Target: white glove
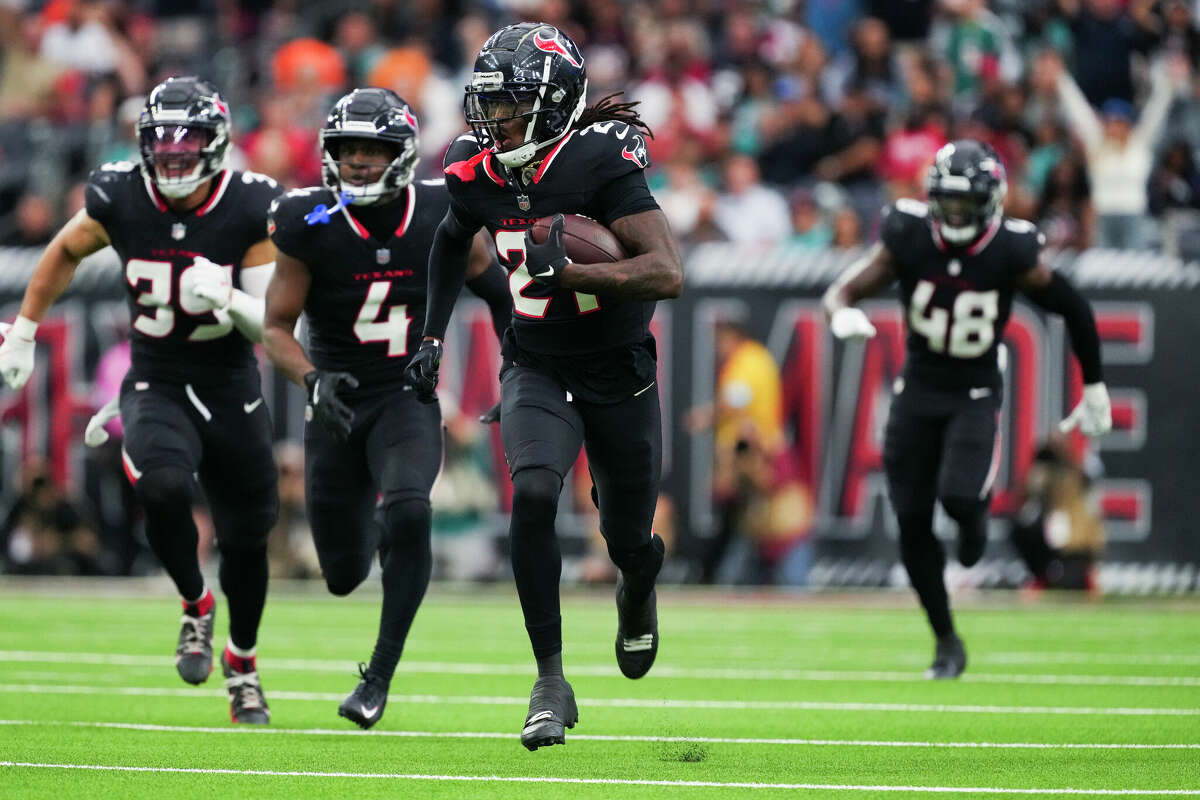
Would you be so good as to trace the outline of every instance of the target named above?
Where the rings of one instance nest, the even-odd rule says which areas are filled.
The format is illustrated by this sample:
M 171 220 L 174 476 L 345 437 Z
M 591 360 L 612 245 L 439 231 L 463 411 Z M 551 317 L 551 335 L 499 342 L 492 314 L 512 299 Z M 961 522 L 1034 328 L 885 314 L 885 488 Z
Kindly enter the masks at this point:
M 1058 427 L 1062 433 L 1066 433 L 1078 427 L 1079 431 L 1086 436 L 1095 437 L 1108 433 L 1112 426 L 1110 399 L 1104 382 L 1084 385 L 1082 398 L 1067 418 L 1061 421 Z
M 103 427 L 111 420 L 119 415 L 119 395 L 109 401 L 90 418 L 85 430 L 84 439 L 86 445 L 90 447 L 96 447 L 104 443 L 109 439 L 109 434 Z
M 202 256 L 196 256 L 192 266 L 183 271 L 180 280 L 180 303 L 184 310 L 190 313 L 200 313 L 224 309 L 229 305 L 232 294 L 232 282 L 230 270 L 215 263 Z
M 18 316 L 13 324 L 3 331 L 4 340 L 0 347 L 0 374 L 8 385 L 14 389 L 21 389 L 25 384 L 34 370 L 35 362 L 35 345 L 34 338 L 38 324 L 22 316 Z
M 851 307 L 845 307 L 835 310 L 831 318 L 830 327 L 833 335 L 839 339 L 846 340 L 861 340 L 874 337 L 877 333 L 876 328 L 872 325 L 864 312 L 859 309 Z

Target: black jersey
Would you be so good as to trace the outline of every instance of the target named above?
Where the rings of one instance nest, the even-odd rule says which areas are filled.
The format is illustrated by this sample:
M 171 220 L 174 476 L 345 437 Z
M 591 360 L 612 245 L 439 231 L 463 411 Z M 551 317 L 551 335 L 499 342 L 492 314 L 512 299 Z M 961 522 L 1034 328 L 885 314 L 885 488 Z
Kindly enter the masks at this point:
M 996 220 L 972 246 L 960 248 L 944 244 L 931 224 L 925 203 L 903 198 L 885 210 L 881 239 L 889 253 L 898 279 L 908 327 L 906 375 L 939 388 L 953 389 L 1000 385 L 996 351 L 1010 315 L 1016 278 L 1036 266 L 1042 238 L 1035 225 L 1025 220 L 1007 217 Z
M 269 227 L 277 249 L 307 264 L 312 278 L 304 309 L 308 320 L 309 356 L 318 369 L 351 372 L 359 381 L 360 389 L 346 394 L 365 395 L 403 386 L 403 370 L 420 345 L 426 301 L 428 256 L 437 227 L 447 212 L 449 198 L 443 180 L 413 182 L 385 209 L 395 216 L 388 224 L 392 236 L 381 242 L 349 211 L 331 213 L 327 222 L 309 225 L 304 218 L 319 204 L 331 208 L 338 202 L 332 191 L 324 188 L 299 189 L 285 194 L 272 206 Z
M 246 250 L 267 237 L 267 209 L 282 190 L 273 179 L 257 173 L 226 170 L 213 177 L 211 195 L 196 209 L 183 213 L 174 212 L 134 162 L 114 162 L 102 166 L 90 174 L 85 193 L 87 214 L 103 226 L 122 263 L 132 319 L 131 368 L 136 374 L 173 381 L 220 382 L 229 370 L 254 367 L 253 345 L 234 328 L 230 317 L 186 308 L 180 298 L 180 277 L 199 255 L 229 269 L 236 287 Z
M 534 168 L 523 168 L 520 181 L 486 150 L 482 150 L 471 133 L 454 140 L 445 157 L 447 184 L 455 214 L 462 222 L 488 228 L 502 265 L 507 269 L 514 302 L 512 332 L 519 350 L 554 356 L 596 353 L 645 341 L 655 304 L 550 287 L 534 281 L 524 263 L 524 233 L 536 219 L 557 213 L 574 213 L 588 216 L 607 226 L 620 217 L 657 208 L 640 175 L 649 163 L 644 138 L 629 125 L 617 122 L 603 122 L 569 132 Z M 628 187 L 639 182 L 642 190 L 631 192 Z

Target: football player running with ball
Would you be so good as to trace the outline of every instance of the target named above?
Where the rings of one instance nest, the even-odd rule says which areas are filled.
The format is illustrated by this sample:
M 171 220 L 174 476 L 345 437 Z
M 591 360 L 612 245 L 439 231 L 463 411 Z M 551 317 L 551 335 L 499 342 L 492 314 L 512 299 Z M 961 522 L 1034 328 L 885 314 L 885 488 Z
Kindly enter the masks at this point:
M 264 343 L 270 359 L 308 393 L 305 445 L 306 503 L 315 546 L 329 592 L 343 597 L 365 580 L 377 551 L 382 564 L 383 599 L 378 638 L 368 667 L 360 667 L 360 683 L 339 707 L 338 714 L 368 729 L 382 717 L 391 680 L 410 627 L 429 582 L 432 564 L 430 491 L 442 461 L 442 426 L 439 405 L 419 402 L 403 378 L 403 369 L 419 346 L 425 310 L 428 257 L 436 229 L 447 211 L 449 199 L 443 180 L 415 182 L 419 123 L 409 106 L 390 89 L 369 88 L 352 91 L 337 102 L 320 134 L 325 186 L 291 191 L 272 207 L 269 227 L 278 250 L 276 271 L 267 292 Z M 492 261 L 485 237 L 469 241 L 468 285 L 489 303 L 498 337 L 508 325 L 512 306 L 503 272 Z M 301 311 L 308 318 L 308 353 L 292 335 Z
M 433 400 L 446 325 L 464 278 L 473 235 L 486 227 L 508 272 L 513 301 L 512 324 L 504 339 L 501 379 L 501 433 L 514 488 L 511 524 L 511 555 L 516 584 L 538 671 L 520 740 L 529 750 L 564 742 L 564 728 L 574 726 L 578 716 L 573 692 L 563 675 L 559 586 L 561 559 L 554 523 L 564 477 L 585 446 L 608 553 L 618 568 L 616 657 L 622 673 L 634 679 L 649 671 L 659 647 L 655 584 L 665 554 L 662 540 L 651 531 L 661 472 L 661 421 L 657 387 L 655 341 L 648 331 L 656 300 L 678 297 L 684 284 L 681 260 L 665 217 L 648 189 L 643 173 L 648 161 L 641 121 L 629 104 L 613 102 L 611 96 L 587 108 L 584 56 L 566 34 L 545 23 L 522 23 L 503 28 L 487 40 L 477 58 L 465 98 L 465 113 L 473 132 L 457 138 L 445 156 L 450 208 L 437 232 L 429 266 L 430 293 L 422 345 L 407 372 L 421 399 Z M 563 217 L 556 216 L 543 243 L 535 244 L 528 231 L 539 217 L 582 213 L 610 229 L 630 257 L 610 263 L 573 263 L 563 247 Z
M 230 108 L 210 83 L 194 77 L 175 77 L 154 87 L 138 120 L 141 163 L 114 162 L 93 171 L 86 186 L 86 206 L 59 231 L 39 260 L 11 332 L 0 347 L 0 372 L 10 387 L 21 388 L 33 372 L 36 328 L 51 304 L 66 290 L 81 259 L 111 244 L 123 264 L 132 322 L 131 366 L 120 389 L 119 406 L 124 423 L 123 462 L 145 511 L 147 540 L 182 595 L 184 613 L 176 653 L 177 672 L 189 683 L 202 684 L 212 671 L 212 642 L 216 604 L 199 568 L 197 529 L 191 516 L 197 476 L 210 506 L 220 558 L 219 579 L 228 603 L 229 640 L 221 659 L 234 722 L 266 724 L 270 714 L 256 670 L 256 641 L 268 584 L 267 537 L 279 510 L 270 418 L 263 401 L 252 342 L 262 340 L 263 295 L 272 272 L 275 249 L 267 235 L 267 210 L 281 189 L 267 176 L 225 168 L 230 142 Z
M 1111 427 L 1110 401 L 1102 376 L 1099 338 L 1089 303 L 1063 278 L 1040 261 L 1041 235 L 1032 223 L 1003 215 L 1006 180 L 1004 167 L 989 145 L 962 139 L 940 148 L 926 178 L 928 203 L 902 198 L 886 210 L 880 240 L 833 284 L 823 298 L 833 335 L 845 340 L 873 337 L 875 328 L 854 303 L 879 292 L 898 280 L 907 322 L 906 364 L 895 385 L 885 436 L 883 457 L 890 499 L 899 523 L 901 558 L 936 636 L 935 658 L 925 676 L 938 679 L 958 677 L 966 667 L 966 652 L 952 622 L 943 576 L 945 555 L 932 529 L 935 499 L 958 525 L 958 560 L 969 568 L 983 556 L 992 485 L 999 463 L 998 416 L 1003 395 L 1003 336 L 1017 288 L 1037 306 L 1063 317 L 1084 379 L 1083 399 L 1060 427 L 1065 431 L 1076 427 L 1087 436 L 1103 436 Z

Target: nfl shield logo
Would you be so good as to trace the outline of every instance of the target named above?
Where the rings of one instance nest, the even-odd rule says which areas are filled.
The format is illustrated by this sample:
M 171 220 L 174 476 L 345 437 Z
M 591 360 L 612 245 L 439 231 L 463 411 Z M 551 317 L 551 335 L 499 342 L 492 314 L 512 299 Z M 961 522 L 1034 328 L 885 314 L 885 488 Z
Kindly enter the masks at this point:
M 386 249 L 378 249 L 376 252 L 376 260 L 379 265 L 384 265 L 390 262 L 390 250 Z
M 521 211 L 530 211 L 531 204 L 529 196 L 524 194 L 518 194 L 517 199 L 518 205 Z
M 186 234 L 186 226 L 182 223 L 175 223 L 172 225 L 171 234 L 172 238 L 177 241 L 182 240 Z

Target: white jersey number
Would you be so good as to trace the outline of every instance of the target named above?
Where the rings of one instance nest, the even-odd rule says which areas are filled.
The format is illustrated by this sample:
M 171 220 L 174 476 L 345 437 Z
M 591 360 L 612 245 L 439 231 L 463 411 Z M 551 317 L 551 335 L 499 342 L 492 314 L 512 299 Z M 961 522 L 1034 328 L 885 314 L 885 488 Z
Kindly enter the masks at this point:
M 407 314 L 406 305 L 395 305 L 388 310 L 386 319 L 382 319 L 382 307 L 389 293 L 391 286 L 390 281 L 377 281 L 372 283 L 354 324 L 353 331 L 361 343 L 384 341 L 388 343 L 387 357 L 407 356 L 407 337 L 411 320 Z
M 129 259 L 126 265 L 126 278 L 131 287 L 136 287 L 141 280 L 149 283 L 149 288 L 138 295 L 135 301 L 138 305 L 153 308 L 153 314 L 140 313 L 134 321 L 133 327 L 145 335 L 155 338 L 164 338 L 173 331 L 176 320 L 176 310 L 171 306 L 172 294 L 172 262 L 137 259 Z M 197 325 L 188 337 L 188 341 L 206 341 L 227 335 L 233 328 L 232 319 L 226 314 L 216 314 L 217 323 Z M 181 310 L 190 316 L 213 314 L 207 309 L 193 310 L 183 306 L 181 297 Z M 231 265 L 224 268 L 232 271 Z
M 514 267 L 509 274 L 509 287 L 514 303 L 514 310 L 518 315 L 533 318 L 545 318 L 551 298 L 538 298 L 526 296 L 522 293 L 534 280 L 525 263 L 524 231 L 498 230 L 495 234 L 497 252 L 508 264 Z M 600 305 L 595 295 L 576 291 L 574 294 L 579 314 L 585 314 L 599 309 Z
M 998 315 L 998 292 L 994 290 L 986 292 L 963 291 L 956 296 L 952 312 L 930 305 L 935 289 L 933 282 L 920 281 L 913 291 L 908 317 L 910 328 L 925 337 L 931 352 L 946 353 L 953 357 L 967 359 L 982 356 L 992 345 L 995 333 L 994 323 Z

